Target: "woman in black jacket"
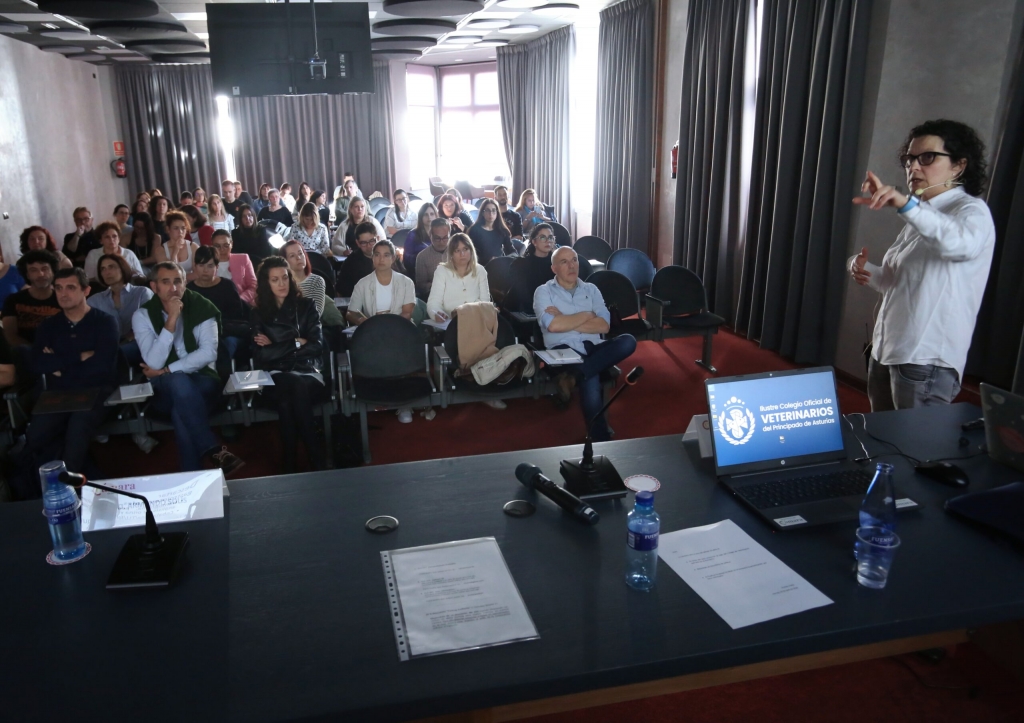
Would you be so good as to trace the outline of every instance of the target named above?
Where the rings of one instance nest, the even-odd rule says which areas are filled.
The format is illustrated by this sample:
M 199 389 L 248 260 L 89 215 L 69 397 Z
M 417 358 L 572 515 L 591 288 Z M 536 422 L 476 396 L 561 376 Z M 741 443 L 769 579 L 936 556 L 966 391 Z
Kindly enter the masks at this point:
M 282 457 L 282 473 L 295 472 L 298 437 L 302 438 L 313 470 L 325 469 L 324 449 L 317 443 L 312 406 L 326 395 L 326 391 L 321 371 L 324 345 L 320 317 L 313 301 L 302 296 L 284 258 L 270 256 L 261 263 L 257 272 L 256 307 L 252 316 L 252 329 L 255 353 L 254 360 L 258 369 L 269 371 L 275 384 L 263 388 L 263 397 L 277 408 L 283 448 Z

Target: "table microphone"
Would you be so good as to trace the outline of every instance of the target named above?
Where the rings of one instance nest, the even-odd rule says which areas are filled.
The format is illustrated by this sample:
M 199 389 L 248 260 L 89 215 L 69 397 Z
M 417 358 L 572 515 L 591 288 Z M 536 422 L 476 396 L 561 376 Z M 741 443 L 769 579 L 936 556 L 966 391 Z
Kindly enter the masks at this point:
M 599 514 L 592 508 L 577 497 L 545 476 L 537 466 L 529 463 L 522 463 L 517 466 L 515 474 L 519 481 L 525 486 L 543 495 L 565 510 L 571 513 L 578 520 L 589 525 L 595 525 L 599 520 Z

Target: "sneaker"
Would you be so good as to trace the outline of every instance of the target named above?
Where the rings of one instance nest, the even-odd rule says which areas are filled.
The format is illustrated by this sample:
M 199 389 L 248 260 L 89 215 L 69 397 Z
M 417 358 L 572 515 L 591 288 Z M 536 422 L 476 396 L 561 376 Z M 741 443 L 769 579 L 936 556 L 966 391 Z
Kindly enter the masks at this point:
M 489 407 L 496 410 L 504 410 L 508 407 L 505 401 L 498 399 L 483 402 Z
M 431 407 L 426 410 L 421 412 L 421 416 L 427 421 L 433 420 L 436 416 L 436 411 Z
M 109 442 L 109 435 L 96 435 L 93 440 L 101 444 L 105 444 Z
M 243 460 L 228 450 L 226 446 L 222 446 L 221 451 L 214 453 L 212 456 L 214 462 L 222 471 L 226 477 L 237 471 L 245 464 Z
M 404 424 L 408 424 L 412 422 L 413 418 L 412 411 L 408 409 L 400 409 L 397 414 L 399 422 Z
M 159 442 L 154 438 L 145 434 L 133 434 L 132 439 L 137 446 L 143 453 L 148 454 L 155 448 Z

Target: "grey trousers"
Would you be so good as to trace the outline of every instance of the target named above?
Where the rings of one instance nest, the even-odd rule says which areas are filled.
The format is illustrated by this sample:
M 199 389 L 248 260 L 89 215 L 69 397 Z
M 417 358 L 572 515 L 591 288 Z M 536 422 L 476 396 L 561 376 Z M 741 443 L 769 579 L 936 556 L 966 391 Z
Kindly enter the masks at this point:
M 888 366 L 880 363 L 872 357 L 869 362 L 868 381 L 868 394 L 872 411 L 875 412 L 951 403 L 960 391 L 960 385 L 957 372 L 951 368 L 934 365 L 905 364 Z

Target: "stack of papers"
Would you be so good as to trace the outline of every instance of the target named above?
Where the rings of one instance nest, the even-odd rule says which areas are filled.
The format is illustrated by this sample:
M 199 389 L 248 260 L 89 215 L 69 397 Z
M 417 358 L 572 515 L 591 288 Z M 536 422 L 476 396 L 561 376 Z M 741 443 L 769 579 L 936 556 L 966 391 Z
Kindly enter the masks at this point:
M 446 330 L 449 326 L 451 322 L 450 318 L 442 322 L 439 322 L 433 319 L 428 318 L 421 322 L 425 325 L 441 330 Z
M 534 352 L 541 360 L 550 365 L 565 365 L 582 363 L 582 358 L 579 353 L 572 349 L 555 349 L 551 350 L 541 350 Z
M 131 385 L 124 385 L 119 388 L 121 402 L 136 402 L 141 401 L 154 395 L 151 383 L 145 382 L 146 383 Z

